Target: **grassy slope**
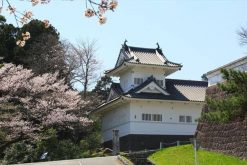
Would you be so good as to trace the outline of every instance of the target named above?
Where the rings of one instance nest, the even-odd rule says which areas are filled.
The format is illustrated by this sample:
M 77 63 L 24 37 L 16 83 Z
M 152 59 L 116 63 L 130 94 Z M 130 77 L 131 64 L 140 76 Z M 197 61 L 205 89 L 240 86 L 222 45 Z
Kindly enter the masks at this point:
M 148 159 L 158 165 L 193 165 L 195 164 L 194 157 L 194 151 L 192 146 L 190 145 L 182 145 L 184 146 L 172 147 L 165 149 L 163 149 L 151 155 Z M 197 153 L 198 157 L 198 164 L 201 165 L 247 165 L 247 160 L 245 161 L 239 159 L 235 157 L 229 156 L 214 152 L 211 152 L 203 150 L 199 150 Z

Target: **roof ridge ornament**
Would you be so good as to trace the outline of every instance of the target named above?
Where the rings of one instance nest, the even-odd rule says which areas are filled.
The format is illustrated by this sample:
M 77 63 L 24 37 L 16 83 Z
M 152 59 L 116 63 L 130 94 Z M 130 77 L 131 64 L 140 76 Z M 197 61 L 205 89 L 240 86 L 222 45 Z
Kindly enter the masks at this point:
M 156 46 L 157 44 L 157 49 L 160 49 L 159 43 L 157 41 Z
M 128 42 L 127 39 L 125 39 L 124 44 L 126 46 L 128 45 L 126 43 Z
M 127 42 L 128 42 L 126 38 L 123 45 L 122 43 L 122 48 L 126 50 L 126 48 L 129 52 Z
M 162 49 L 160 47 L 158 42 L 156 43 L 157 47 L 156 49 L 159 54 L 162 55 L 163 55 Z

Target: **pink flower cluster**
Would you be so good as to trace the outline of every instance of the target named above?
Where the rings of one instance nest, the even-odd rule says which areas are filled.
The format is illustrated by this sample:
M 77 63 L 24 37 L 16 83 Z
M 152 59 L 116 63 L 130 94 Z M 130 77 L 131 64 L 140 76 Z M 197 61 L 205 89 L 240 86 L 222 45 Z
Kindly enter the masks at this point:
M 85 0 L 87 1 L 91 4 L 91 8 L 87 8 L 85 12 L 85 16 L 87 17 L 98 16 L 99 20 L 99 23 L 102 24 L 106 23 L 106 19 L 107 20 L 105 16 L 103 16 L 107 10 L 111 10 L 114 11 L 118 5 L 118 2 L 115 0 L 111 0 L 110 2 L 107 0 L 101 0 L 101 2 L 99 4 L 95 2 L 90 0 Z M 98 10 L 95 10 L 94 7 L 95 5 L 98 6 Z
M 30 138 L 39 138 L 40 134 L 39 133 L 42 129 L 53 127 L 62 127 L 73 128 L 73 124 L 77 123 L 84 127 L 89 126 L 93 121 L 83 116 L 77 115 L 77 111 L 84 105 L 86 104 L 80 97 L 79 93 L 68 88 L 63 79 L 58 79 L 58 73 L 52 74 L 45 74 L 38 76 L 34 76 L 31 70 L 25 69 L 21 66 L 16 66 L 13 64 L 4 64 L 4 66 L 0 68 L 0 106 L 4 104 L 12 104 L 13 100 L 15 101 L 14 106 L 21 108 L 21 111 L 18 110 L 8 118 L 0 122 L 0 128 L 4 128 L 8 129 L 8 138 L 13 138 L 22 134 Z

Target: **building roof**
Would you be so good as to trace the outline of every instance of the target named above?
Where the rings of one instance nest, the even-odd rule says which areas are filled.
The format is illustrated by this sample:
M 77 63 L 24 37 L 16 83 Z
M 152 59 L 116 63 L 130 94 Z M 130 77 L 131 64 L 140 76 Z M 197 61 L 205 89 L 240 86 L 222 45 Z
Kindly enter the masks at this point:
M 105 72 L 108 73 L 122 66 L 123 63 L 128 63 L 137 64 L 148 65 L 161 66 L 175 68 L 181 69 L 182 65 L 181 64 L 169 61 L 164 55 L 161 48 L 159 46 L 157 42 L 158 47 L 156 48 L 145 48 L 129 46 L 125 43 L 128 41 L 124 41 L 126 42 L 122 45 L 122 49 L 120 51 L 118 59 L 114 68 L 107 71 Z
M 116 91 L 122 91 L 122 92 L 117 94 L 120 96 L 123 96 L 131 98 L 148 99 L 170 100 L 183 101 L 187 101 L 202 102 L 205 100 L 205 96 L 207 85 L 208 87 L 208 82 L 204 81 L 181 80 L 175 79 L 166 79 L 166 89 L 163 89 L 167 91 L 168 95 L 165 95 L 161 93 L 137 93 L 138 90 L 142 88 L 148 84 L 152 81 L 156 81 L 154 80 L 156 79 L 150 78 L 144 82 L 140 85 L 136 87 L 125 93 L 124 93 L 119 83 L 115 83 L 112 87 Z
M 219 67 L 210 71 L 206 73 L 207 76 L 211 74 L 213 74 L 217 72 L 221 72 L 219 71 L 224 68 L 227 69 L 233 69 L 233 68 L 243 64 L 244 63 L 246 63 L 247 61 L 247 56 L 245 56 L 229 63 Z
M 172 67 L 180 67 L 183 65 L 169 61 L 164 55 L 161 49 L 159 48 L 144 48 L 129 46 L 125 45 L 127 46 L 124 46 L 124 50 L 123 51 L 127 54 L 128 54 L 133 57 L 129 59 L 128 62 L 140 64 L 144 64 L 159 65 L 167 66 Z

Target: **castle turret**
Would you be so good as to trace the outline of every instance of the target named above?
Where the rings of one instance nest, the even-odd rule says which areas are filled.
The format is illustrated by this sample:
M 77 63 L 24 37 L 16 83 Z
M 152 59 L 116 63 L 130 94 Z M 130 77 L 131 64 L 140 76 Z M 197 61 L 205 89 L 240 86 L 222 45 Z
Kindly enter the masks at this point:
M 157 42 L 158 48 L 143 48 L 128 46 L 125 41 L 120 52 L 115 66 L 113 69 L 106 71 L 106 76 L 120 77 L 120 85 L 124 92 L 126 92 L 131 89 L 141 84 L 149 78 L 147 77 L 153 76 L 158 84 L 163 88 L 165 88 L 165 77 L 181 69 L 183 65 L 176 63 L 172 62 L 167 59 L 163 53 Z

